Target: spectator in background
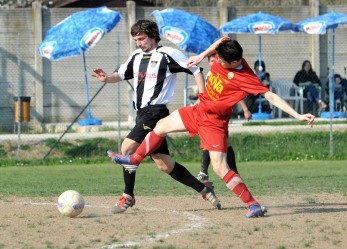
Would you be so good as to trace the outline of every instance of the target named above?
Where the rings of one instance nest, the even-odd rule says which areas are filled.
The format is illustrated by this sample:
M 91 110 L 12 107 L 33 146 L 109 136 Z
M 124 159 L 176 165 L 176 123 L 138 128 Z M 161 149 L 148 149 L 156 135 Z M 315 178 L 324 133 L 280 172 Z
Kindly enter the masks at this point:
M 254 69 L 264 86 L 270 87 L 270 75 L 266 70 L 265 62 L 263 61 L 262 60 L 259 64 L 259 60 L 256 60 L 254 64 Z M 258 97 L 259 99 L 259 95 L 255 96 L 251 94 L 250 94 L 246 97 L 245 101 L 249 111 L 252 113 L 257 113 L 259 110 L 259 105 L 257 102 Z M 262 105 L 262 112 L 271 113 L 272 110 L 268 103 L 263 102 Z
M 335 84 L 334 89 L 334 93 L 335 107 L 337 111 L 340 111 L 346 107 L 345 104 L 345 100 L 347 103 L 346 95 L 347 97 L 347 80 L 342 78 L 343 77 L 339 74 L 335 74 L 334 76 Z M 329 95 L 329 87 L 328 85 L 326 91 L 327 89 L 328 97 Z
M 313 103 L 318 103 L 319 105 L 320 111 L 321 111 L 327 107 L 326 103 L 323 102 L 320 98 L 317 86 L 321 86 L 321 82 L 317 75 L 315 71 L 313 71 L 311 63 L 309 60 L 305 60 L 302 65 L 302 66 L 301 70 L 297 72 L 295 76 L 293 81 L 296 85 L 300 86 L 304 86 L 304 95 L 307 99 L 308 107 L 308 112 L 312 113 L 313 111 Z

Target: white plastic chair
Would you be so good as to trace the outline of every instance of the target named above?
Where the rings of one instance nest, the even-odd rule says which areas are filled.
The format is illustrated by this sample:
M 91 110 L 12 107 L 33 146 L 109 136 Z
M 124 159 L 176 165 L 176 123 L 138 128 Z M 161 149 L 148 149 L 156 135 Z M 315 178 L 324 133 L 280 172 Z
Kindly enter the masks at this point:
M 272 83 L 271 84 L 277 94 L 282 98 L 287 101 L 293 101 L 294 103 L 294 109 L 301 114 L 303 114 L 303 110 L 304 108 L 303 103 L 306 98 L 303 97 L 303 88 L 298 86 L 290 80 L 284 79 L 280 79 L 278 80 L 272 81 Z M 282 110 L 278 109 L 278 117 L 282 119 Z M 300 112 L 299 109 L 299 104 L 300 106 Z
M 188 88 L 188 96 L 187 95 L 186 89 L 184 89 L 184 106 L 186 103 L 186 99 L 187 99 L 187 105 L 192 105 L 197 101 L 198 97 L 198 86 L 196 85 L 189 85 Z M 187 98 L 188 97 L 188 100 Z

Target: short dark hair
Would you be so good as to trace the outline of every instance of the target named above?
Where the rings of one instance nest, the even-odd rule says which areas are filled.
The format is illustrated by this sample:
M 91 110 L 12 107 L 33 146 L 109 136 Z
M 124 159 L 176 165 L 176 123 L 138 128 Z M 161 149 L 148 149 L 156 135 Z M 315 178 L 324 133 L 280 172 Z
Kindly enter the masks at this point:
M 216 56 L 216 53 L 214 53 L 208 56 L 208 62 L 210 59 L 211 58 Z
M 216 50 L 218 54 L 218 56 L 227 62 L 230 63 L 233 61 L 238 61 L 242 58 L 243 52 L 243 50 L 241 46 L 236 40 L 232 39 L 228 39 L 228 40 L 223 41 L 217 46 Z
M 142 19 L 144 20 L 139 20 L 133 25 L 132 25 L 130 33 L 133 36 L 141 34 L 145 34 L 149 37 L 153 39 L 158 43 L 161 39 L 160 36 L 159 29 L 156 22 L 150 20 Z
M 336 78 L 340 78 L 342 81 L 342 76 L 339 74 L 335 74 L 334 76 L 335 80 Z

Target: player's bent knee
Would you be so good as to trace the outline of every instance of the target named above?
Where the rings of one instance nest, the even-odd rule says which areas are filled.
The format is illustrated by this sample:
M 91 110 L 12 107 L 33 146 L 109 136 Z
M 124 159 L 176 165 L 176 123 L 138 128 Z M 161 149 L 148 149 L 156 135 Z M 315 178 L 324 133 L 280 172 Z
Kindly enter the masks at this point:
M 158 169 L 168 174 L 173 170 L 174 166 L 174 162 L 169 155 L 159 154 L 153 154 L 152 157 L 156 164 Z

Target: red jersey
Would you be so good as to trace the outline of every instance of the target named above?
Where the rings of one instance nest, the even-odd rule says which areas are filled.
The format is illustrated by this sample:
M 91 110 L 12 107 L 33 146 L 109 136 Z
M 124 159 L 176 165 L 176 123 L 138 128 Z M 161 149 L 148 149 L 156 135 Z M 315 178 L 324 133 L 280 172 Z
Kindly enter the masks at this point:
M 225 68 L 218 62 L 218 55 L 216 55 L 215 61 L 211 67 L 209 76 L 206 83 L 206 88 L 204 93 L 199 95 L 200 102 L 199 105 L 206 113 L 214 113 L 221 117 L 229 117 L 232 112 L 232 106 L 245 98 L 249 94 L 257 95 L 266 93 L 270 90 L 260 82 L 257 76 L 249 66 L 245 59 L 242 58 L 242 69 L 231 69 Z

